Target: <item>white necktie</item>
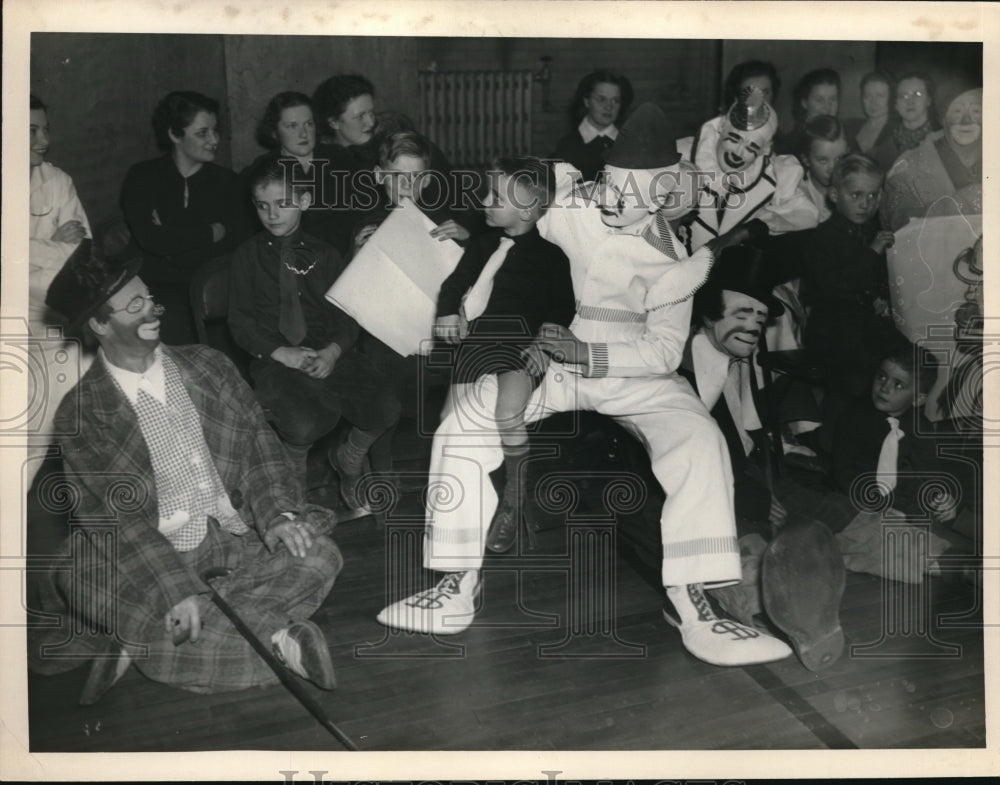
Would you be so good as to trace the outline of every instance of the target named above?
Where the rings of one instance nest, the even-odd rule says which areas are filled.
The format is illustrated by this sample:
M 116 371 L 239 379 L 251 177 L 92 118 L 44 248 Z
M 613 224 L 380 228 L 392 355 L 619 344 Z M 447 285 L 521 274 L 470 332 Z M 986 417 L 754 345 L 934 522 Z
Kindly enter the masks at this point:
M 750 454 L 754 448 L 755 444 L 747 431 L 760 429 L 762 427 L 754 405 L 747 371 L 748 361 L 730 361 L 726 383 L 723 389 L 723 394 L 744 448 L 746 454 Z
M 897 479 L 897 473 L 899 442 L 906 434 L 899 429 L 899 420 L 893 417 L 887 417 L 890 429 L 883 442 L 879 456 L 876 471 L 876 478 L 882 494 L 886 495 L 896 487 Z
M 468 291 L 463 299 L 463 307 L 466 320 L 470 322 L 480 316 L 485 310 L 492 292 L 494 278 L 504 261 L 509 250 L 514 244 L 514 240 L 508 237 L 502 237 L 499 246 L 489 258 L 475 283 Z

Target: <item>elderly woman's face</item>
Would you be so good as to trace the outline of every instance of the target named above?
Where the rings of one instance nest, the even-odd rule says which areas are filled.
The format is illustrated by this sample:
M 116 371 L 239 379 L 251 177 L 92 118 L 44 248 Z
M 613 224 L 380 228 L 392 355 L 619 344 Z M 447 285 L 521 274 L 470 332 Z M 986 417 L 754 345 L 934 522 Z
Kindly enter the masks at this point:
M 875 80 L 867 83 L 862 91 L 862 105 L 864 113 L 867 118 L 880 118 L 885 116 L 889 113 L 890 87 L 886 82 Z
M 375 117 L 373 96 L 365 94 L 350 100 L 340 117 L 329 120 L 329 125 L 336 135 L 338 143 L 345 146 L 366 144 L 371 138 L 376 124 Z
M 587 115 L 594 126 L 602 130 L 616 121 L 621 107 L 621 89 L 613 83 L 601 82 L 595 86 L 590 95 L 582 99 L 587 110 Z
M 316 140 L 314 119 L 312 109 L 308 106 L 301 105 L 284 108 L 274 131 L 282 152 L 294 156 L 302 157 L 310 155 L 314 149 Z
M 949 105 L 943 119 L 943 123 L 950 142 L 960 146 L 969 146 L 980 142 L 982 137 L 982 91 L 978 89 L 965 92 L 953 99 Z
M 921 78 L 908 78 L 900 81 L 897 87 L 895 106 L 897 111 L 904 122 L 911 127 L 917 127 L 926 122 L 931 104 L 931 100 L 927 86 Z

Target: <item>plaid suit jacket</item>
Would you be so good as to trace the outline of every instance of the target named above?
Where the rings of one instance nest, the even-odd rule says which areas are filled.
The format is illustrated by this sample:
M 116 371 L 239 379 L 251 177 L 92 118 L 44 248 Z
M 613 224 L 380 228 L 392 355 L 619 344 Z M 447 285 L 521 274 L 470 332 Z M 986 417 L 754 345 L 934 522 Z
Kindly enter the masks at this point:
M 129 614 L 129 606 L 159 616 L 188 596 L 209 591 L 198 575 L 188 568 L 178 553 L 158 529 L 159 520 L 156 490 L 150 454 L 131 405 L 108 373 L 102 360 L 95 361 L 77 386 L 69 392 L 56 413 L 57 432 L 72 435 L 61 437 L 66 478 L 78 499 L 69 521 L 82 525 L 112 525 L 117 535 L 108 546 L 106 538 L 91 538 L 104 557 L 103 570 L 110 563 L 116 574 L 119 613 Z M 225 488 L 244 521 L 262 537 L 271 526 L 283 520 L 282 511 L 298 512 L 304 506 L 304 492 L 285 450 L 267 422 L 253 394 L 229 359 L 206 346 L 162 347 L 175 363 L 200 419 L 205 439 Z

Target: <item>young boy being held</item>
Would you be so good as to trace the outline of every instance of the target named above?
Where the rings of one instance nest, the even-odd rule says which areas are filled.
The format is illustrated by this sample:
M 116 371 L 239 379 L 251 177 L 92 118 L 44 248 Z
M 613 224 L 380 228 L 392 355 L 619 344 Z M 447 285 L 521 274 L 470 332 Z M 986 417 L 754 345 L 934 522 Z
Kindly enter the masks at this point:
M 277 431 L 302 466 L 309 446 L 333 430 L 342 415 L 354 426 L 343 444 L 329 458 L 341 480 L 341 495 L 348 507 L 359 508 L 356 490 L 364 457 L 372 443 L 399 419 L 399 403 L 368 359 L 352 350 L 359 329 L 353 319 L 327 301 L 324 295 L 343 270 L 343 263 L 335 248 L 301 231 L 301 218 L 311 203 L 308 188 L 288 184 L 284 165 L 276 158 L 263 160 L 248 178 L 253 201 L 264 229 L 233 252 L 230 285 L 229 326 L 237 343 L 252 355 L 250 371 L 259 401 L 274 414 Z
M 495 411 L 507 477 L 502 498 L 487 535 L 486 546 L 494 552 L 506 552 L 513 543 L 523 499 L 519 468 L 529 450 L 524 422 L 525 405 L 541 378 L 528 373 L 521 355 L 545 321 L 568 327 L 575 314 L 575 303 L 568 259 L 559 247 L 541 238 L 536 225 L 552 200 L 553 173 L 543 162 L 532 158 L 501 158 L 495 162 L 490 200 L 485 209 L 486 224 L 497 230 L 474 237 L 454 272 L 443 282 L 439 294 L 434 336 L 457 346 L 453 384 L 472 383 L 485 374 L 497 373 L 498 395 Z

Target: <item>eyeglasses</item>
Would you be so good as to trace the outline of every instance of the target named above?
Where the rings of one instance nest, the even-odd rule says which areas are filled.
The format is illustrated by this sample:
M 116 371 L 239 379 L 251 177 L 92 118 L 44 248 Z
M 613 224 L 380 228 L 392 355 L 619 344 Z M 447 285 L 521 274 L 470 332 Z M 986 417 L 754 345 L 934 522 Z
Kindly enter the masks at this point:
M 925 96 L 925 92 L 920 90 L 910 92 L 902 93 L 898 94 L 898 99 L 903 100 L 907 100 L 911 98 L 921 98 Z
M 148 295 L 136 295 L 124 308 L 114 309 L 113 308 L 112 313 L 116 313 L 124 311 L 132 315 L 139 313 L 145 306 L 147 300 L 152 302 L 154 299 L 153 295 L 146 294 Z

